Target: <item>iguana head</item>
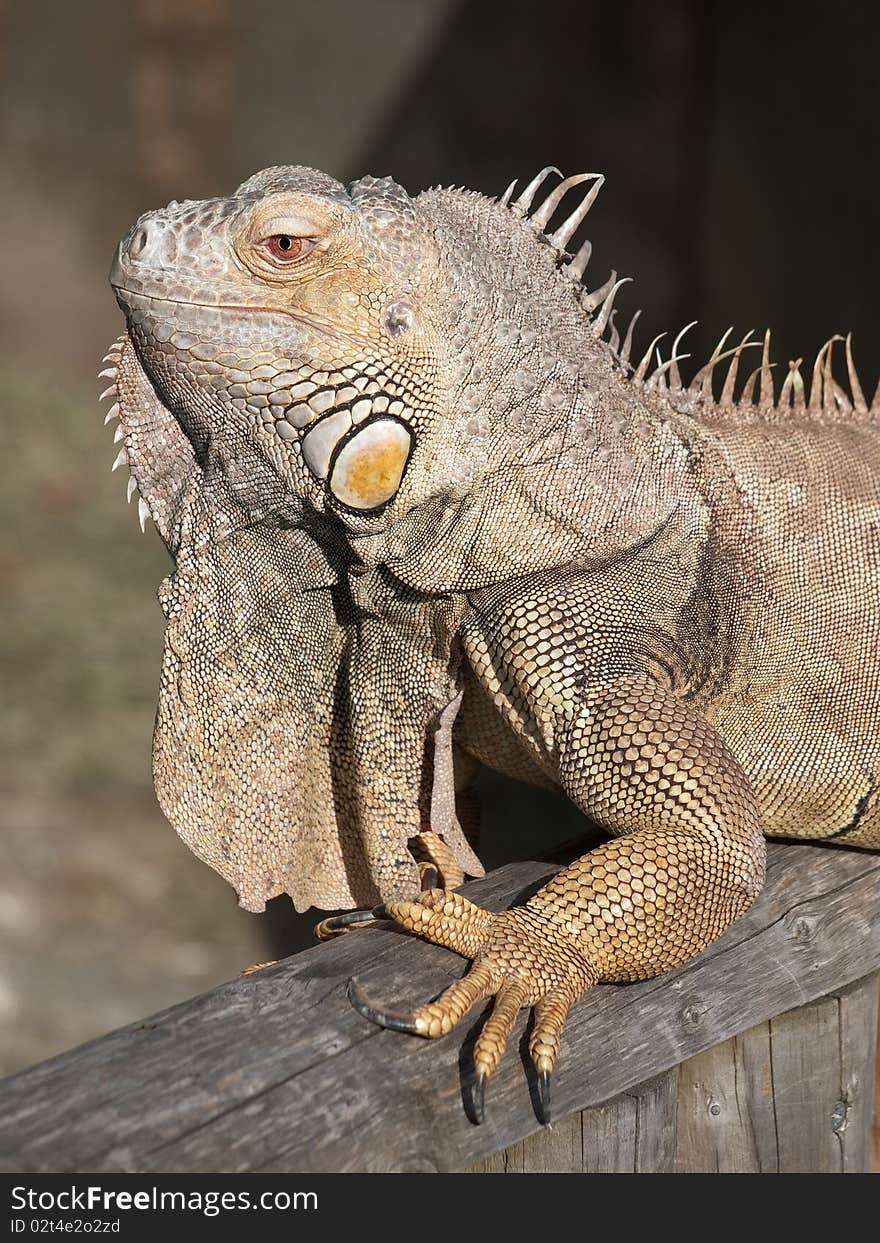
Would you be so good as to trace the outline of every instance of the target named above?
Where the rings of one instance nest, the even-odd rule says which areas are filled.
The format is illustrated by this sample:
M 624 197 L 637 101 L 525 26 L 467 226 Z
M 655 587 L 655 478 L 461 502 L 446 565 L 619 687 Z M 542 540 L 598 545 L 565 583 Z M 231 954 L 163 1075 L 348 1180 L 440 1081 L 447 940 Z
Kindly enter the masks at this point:
M 255 175 L 227 199 L 177 203 L 142 216 L 117 248 L 111 278 L 141 365 L 158 395 L 180 424 L 200 461 L 213 458 L 216 472 L 254 448 L 284 492 L 287 509 L 334 516 L 350 534 L 376 532 L 416 511 L 448 512 L 482 480 L 589 445 L 596 396 L 616 360 L 596 339 L 609 321 L 606 312 L 598 331 L 590 315 L 611 290 L 607 285 L 593 302 L 579 283 L 587 254 L 572 259 L 563 248 L 591 204 L 602 180 L 589 173 L 563 183 L 530 220 L 527 213 L 539 179 L 512 206 L 463 191 L 434 190 L 412 199 L 395 182 L 367 177 L 346 188 L 326 175 L 305 168 L 272 168 Z M 267 508 L 267 482 L 255 467 L 236 483 L 238 501 L 262 514 Z M 577 185 L 588 192 L 562 227 L 548 237 L 542 232 L 565 193 Z M 594 356 L 593 392 L 583 381 L 584 366 Z
M 275 168 L 254 176 L 227 199 L 179 203 L 141 217 L 118 247 L 111 276 L 140 359 L 162 400 L 177 416 L 198 454 L 232 427 L 257 443 L 294 495 L 318 510 L 329 508 L 344 516 L 378 513 L 397 492 L 413 449 L 417 421 L 430 418 L 438 400 L 437 379 L 443 347 L 425 304 L 437 275 L 436 245 L 404 191 L 388 180 L 363 179 L 348 192 L 335 180 L 306 168 Z

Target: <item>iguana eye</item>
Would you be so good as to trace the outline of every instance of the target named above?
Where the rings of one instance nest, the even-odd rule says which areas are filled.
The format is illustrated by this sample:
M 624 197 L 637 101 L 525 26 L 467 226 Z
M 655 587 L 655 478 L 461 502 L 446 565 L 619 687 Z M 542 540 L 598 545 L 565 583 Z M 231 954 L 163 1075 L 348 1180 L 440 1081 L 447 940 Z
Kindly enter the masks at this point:
M 316 244 L 316 239 L 300 237 L 284 233 L 279 233 L 264 239 L 260 244 L 276 263 L 282 264 L 291 264 L 304 257 Z

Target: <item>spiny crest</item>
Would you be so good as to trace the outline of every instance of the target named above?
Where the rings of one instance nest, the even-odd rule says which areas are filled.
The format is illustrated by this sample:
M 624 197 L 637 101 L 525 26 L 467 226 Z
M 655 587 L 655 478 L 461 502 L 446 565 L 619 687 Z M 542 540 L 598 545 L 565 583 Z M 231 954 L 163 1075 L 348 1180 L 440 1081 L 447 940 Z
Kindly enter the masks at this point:
M 591 256 L 592 244 L 587 239 L 573 256 L 565 248 L 592 207 L 605 181 L 604 174 L 582 173 L 563 179 L 529 217 L 537 193 L 551 174 L 562 175 L 555 166 L 547 166 L 538 173 L 514 201 L 513 196 L 517 182 L 513 181 L 499 202 L 517 217 L 527 219 L 541 242 L 550 247 L 562 269 L 571 279 L 573 288 L 583 308 L 590 317 L 595 336 L 600 337 L 610 328 L 610 342 L 621 361 L 627 364 L 632 340 L 632 331 L 640 312 L 636 313 L 626 335 L 623 348 L 618 353 L 619 335 L 613 324 L 614 303 L 618 290 L 633 278 L 620 278 L 614 270 L 606 282 L 591 292 L 582 282 Z M 580 202 L 556 230 L 549 234 L 544 231 L 569 190 L 585 183 L 590 183 Z
M 105 426 L 120 416 L 120 407 L 117 388 L 118 368 L 127 334 L 122 334 L 112 345 L 102 361 L 110 365 L 98 373 L 98 378 L 108 378 L 111 384 L 100 394 L 99 400 L 112 399 L 112 405 L 108 410 L 104 419 Z M 147 519 L 152 517 L 148 502 L 139 494 L 138 499 L 138 518 L 141 530 L 145 531 Z M 111 467 L 111 473 L 123 466 L 131 466 L 128 454 L 124 442 Z M 127 502 L 131 503 L 132 498 L 138 487 L 135 477 L 130 474 L 127 485 Z M 125 433 L 121 422 L 114 433 L 114 445 L 125 441 Z
M 528 220 L 540 242 L 550 247 L 561 270 L 571 278 L 575 295 L 589 317 L 595 337 L 605 340 L 630 383 L 649 392 L 660 392 L 674 407 L 687 414 L 702 408 L 746 418 L 751 414 L 763 418 L 793 412 L 817 419 L 880 418 L 880 382 L 870 406 L 866 400 L 854 364 L 851 337 L 834 336 L 820 349 L 813 366 L 809 396 L 801 374 L 802 358 L 791 361 L 777 397 L 770 354 L 770 330 L 765 333 L 763 343 L 751 340 L 752 329 L 736 345 L 725 349 L 732 327 L 723 334 L 709 359 L 684 386 L 678 364 L 691 356 L 678 350 L 685 335 L 697 322 L 686 325 L 675 337 L 669 358 L 664 360 L 658 347 L 666 332 L 654 336 L 638 363 L 631 362 L 634 328 L 643 311 L 634 312 L 622 339 L 615 324 L 614 302 L 619 288 L 632 278 L 618 279 L 616 272 L 592 292 L 587 289 L 583 279 L 593 248 L 587 239 L 573 255 L 565 248 L 591 209 L 606 178 L 600 173 L 583 173 L 564 178 L 536 209 L 532 210 L 538 192 L 551 175 L 563 176 L 559 169 L 549 165 L 539 171 L 515 200 L 516 179 L 498 201 L 516 217 Z M 580 203 L 556 230 L 548 234 L 546 228 L 568 192 L 585 183 L 591 183 Z M 735 394 L 743 351 L 762 346 L 761 364 L 748 375 L 740 393 Z M 833 377 L 834 344 L 843 341 L 849 393 Z M 730 359 L 719 399 L 714 396 L 713 381 L 717 366 Z
M 836 334 L 820 348 L 814 364 L 808 394 L 801 371 L 803 357 L 789 361 L 787 371 L 777 395 L 773 374 L 776 364 L 770 361 L 770 330 L 766 331 L 762 342 L 751 340 L 751 329 L 735 346 L 725 349 L 732 327 L 723 334 L 708 360 L 695 374 L 687 386 L 682 383 L 677 363 L 690 356 L 677 351 L 683 335 L 694 326 L 695 321 L 681 330 L 674 342 L 670 359 L 663 361 L 655 339 L 631 377 L 631 382 L 640 384 L 647 390 L 659 391 L 682 413 L 732 414 L 745 422 L 751 417 L 771 419 L 794 414 L 814 420 L 836 421 L 848 418 L 874 420 L 880 417 L 880 383 L 870 406 L 866 400 L 854 363 L 851 334 L 844 338 Z M 760 365 L 749 372 L 738 396 L 736 392 L 740 363 L 745 350 L 759 347 L 761 351 Z M 842 341 L 849 386 L 849 393 L 833 376 L 834 346 Z M 730 359 L 720 396 L 716 398 L 713 386 L 716 367 Z M 647 373 L 652 349 L 656 360 L 653 372 Z

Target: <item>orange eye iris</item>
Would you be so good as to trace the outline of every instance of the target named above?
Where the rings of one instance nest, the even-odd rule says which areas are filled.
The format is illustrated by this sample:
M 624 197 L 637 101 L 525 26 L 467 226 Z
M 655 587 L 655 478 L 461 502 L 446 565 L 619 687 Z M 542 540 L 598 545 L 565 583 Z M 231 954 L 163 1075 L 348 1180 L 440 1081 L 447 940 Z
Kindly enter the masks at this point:
M 278 234 L 265 239 L 262 244 L 264 248 L 275 261 L 282 264 L 292 263 L 300 259 L 314 247 L 316 241 L 312 239 L 297 237 L 287 234 Z

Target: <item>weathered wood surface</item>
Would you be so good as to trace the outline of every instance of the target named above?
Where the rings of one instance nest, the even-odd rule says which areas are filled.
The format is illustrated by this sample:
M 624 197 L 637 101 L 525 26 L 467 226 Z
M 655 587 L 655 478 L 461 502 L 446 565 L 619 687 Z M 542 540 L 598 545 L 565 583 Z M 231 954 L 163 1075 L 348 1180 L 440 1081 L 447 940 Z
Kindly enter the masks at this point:
M 876 973 L 831 996 L 776 1017 L 691 1058 L 672 1070 L 600 1106 L 570 1115 L 548 1131 L 539 1132 L 473 1166 L 474 1173 L 605 1172 L 751 1173 L 864 1172 L 870 1163 L 872 1096 L 877 1027 L 878 977 Z
M 778 1016 L 685 1062 L 679 1069 L 676 1158 L 677 1172 L 861 1172 L 869 1167 L 878 990 L 876 973 L 830 997 Z
M 0 1083 L 0 1169 L 16 1171 L 383 1171 L 465 1169 L 538 1131 L 526 1074 L 525 1015 L 487 1094 L 487 1121 L 479 1128 L 468 1122 L 461 1104 L 469 1095 L 471 1055 L 477 1016 L 444 1040 L 427 1042 L 379 1030 L 356 1015 L 345 998 L 345 982 L 355 974 L 371 996 L 398 1006 L 430 997 L 463 971 L 462 960 L 436 947 L 376 928 L 356 932 L 74 1050 Z M 597 987 L 572 1011 L 553 1088 L 556 1118 L 604 1103 L 761 1022 L 844 988 L 880 968 L 880 856 L 789 844 L 771 845 L 767 886 L 755 908 L 698 959 L 659 979 L 622 987 Z M 520 898 L 554 869 L 535 863 L 510 865 L 465 889 L 473 899 L 498 908 Z
M 675 1068 L 599 1106 L 572 1114 L 546 1129 L 487 1158 L 473 1167 L 471 1173 L 669 1173 L 674 1171 L 678 1072 Z

